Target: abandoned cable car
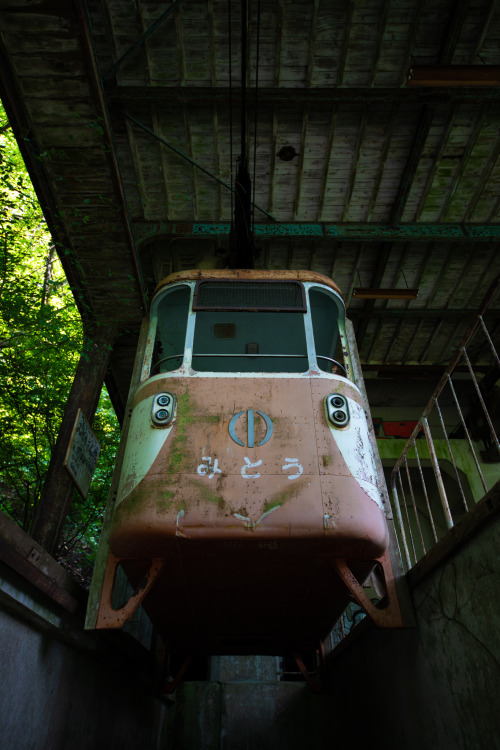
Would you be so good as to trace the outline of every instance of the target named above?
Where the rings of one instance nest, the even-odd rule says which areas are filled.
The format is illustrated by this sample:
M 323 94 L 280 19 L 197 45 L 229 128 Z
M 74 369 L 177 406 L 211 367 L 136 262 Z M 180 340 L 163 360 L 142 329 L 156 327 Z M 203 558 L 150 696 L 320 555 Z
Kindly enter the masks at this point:
M 329 278 L 310 271 L 202 270 L 170 274 L 158 287 L 151 306 L 147 342 L 140 355 L 141 379 L 135 392 L 117 494 L 108 535 L 109 551 L 95 627 L 120 627 L 140 603 L 172 649 L 210 653 L 275 654 L 314 648 L 325 638 L 350 599 L 355 598 L 372 617 L 384 626 L 383 610 L 376 610 L 363 596 L 361 585 L 377 565 L 391 579 L 387 554 L 388 532 L 361 393 L 352 380 L 352 363 L 345 332 L 345 306 L 339 289 Z M 136 591 L 122 607 L 113 607 L 113 583 L 120 564 Z M 386 596 L 396 595 L 391 581 Z

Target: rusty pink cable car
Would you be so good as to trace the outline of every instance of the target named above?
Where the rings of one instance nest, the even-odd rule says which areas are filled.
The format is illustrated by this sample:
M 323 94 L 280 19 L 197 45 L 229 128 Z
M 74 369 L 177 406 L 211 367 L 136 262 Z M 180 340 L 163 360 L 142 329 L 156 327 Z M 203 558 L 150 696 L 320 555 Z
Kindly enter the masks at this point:
M 401 624 L 387 551 L 388 533 L 361 393 L 352 380 L 352 365 L 345 332 L 345 306 L 339 288 L 328 278 L 310 271 L 202 270 L 171 274 L 158 287 L 151 306 L 147 342 L 136 365 L 142 374 L 133 401 L 117 493 L 107 536 L 109 550 L 95 623 L 97 628 L 120 627 L 141 603 L 170 647 L 181 652 L 278 654 L 315 648 L 329 632 L 350 599 L 355 598 L 380 625 Z M 380 610 L 365 599 L 361 585 L 376 566 L 385 574 L 388 606 Z M 120 564 L 136 591 L 122 607 L 113 607 L 112 598 L 116 569 Z

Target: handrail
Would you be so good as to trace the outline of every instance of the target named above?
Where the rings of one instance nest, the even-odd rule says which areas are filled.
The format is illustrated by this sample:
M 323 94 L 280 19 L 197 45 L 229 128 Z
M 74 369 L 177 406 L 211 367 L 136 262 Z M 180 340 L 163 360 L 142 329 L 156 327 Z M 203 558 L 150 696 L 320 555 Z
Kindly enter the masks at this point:
M 270 358 L 268 357 L 277 358 L 307 358 L 308 354 L 254 354 L 243 352 L 245 353 L 193 353 L 193 358 L 198 357 L 249 357 L 254 358 L 259 357 Z M 178 355 L 173 355 L 163 358 L 153 365 L 152 371 L 156 370 L 162 363 L 171 359 L 183 358 L 184 354 L 176 354 Z
M 423 431 L 438 493 L 440 509 L 439 514 L 448 529 L 452 527 L 460 514 L 469 508 L 460 476 L 460 472 L 439 404 L 439 397 L 448 384 L 460 427 L 464 435 L 464 441 L 470 453 L 470 464 L 478 471 L 476 480 L 469 471 L 469 475 L 485 493 L 489 489 L 481 467 L 481 456 L 477 444 L 479 438 L 475 438 L 470 422 L 470 416 L 461 405 L 451 377 L 461 358 L 466 362 L 470 378 L 477 396 L 477 413 L 482 414 L 491 435 L 491 445 L 500 453 L 500 442 L 479 381 L 466 351 L 476 334 L 483 331 L 486 341 L 481 352 L 491 353 L 491 366 L 499 368 L 500 360 L 496 348 L 483 320 L 484 315 L 500 288 L 500 275 L 491 284 L 476 315 L 469 326 L 452 359 L 442 376 L 392 470 L 391 477 L 392 503 L 399 536 L 404 553 L 407 570 L 412 567 L 412 557 L 415 564 L 426 551 L 421 531 L 419 514 L 430 523 L 435 543 L 437 539 L 435 523 L 421 466 L 422 453 L 418 451 L 417 440 Z M 454 511 L 450 506 L 439 463 L 438 451 L 428 423 L 428 417 L 435 407 L 443 436 L 443 451 L 446 461 L 452 464 L 463 508 Z M 415 451 L 426 509 L 419 511 L 408 466 L 409 450 Z M 400 470 L 405 466 L 410 498 L 406 499 Z M 418 530 L 421 540 L 421 550 L 417 550 L 411 527 Z M 406 517 L 404 521 L 398 494 L 398 481 Z M 408 535 L 411 543 L 406 540 Z
M 347 377 L 347 373 L 345 368 L 341 363 L 336 360 L 332 358 L 321 355 L 316 355 L 316 358 L 319 359 L 327 360 L 327 361 L 331 362 L 341 368 L 341 369 L 344 373 L 344 376 Z
M 240 357 L 263 358 L 307 358 L 308 354 L 259 354 L 245 353 L 193 353 L 193 358 L 198 357 Z M 153 372 L 163 363 L 169 360 L 176 359 L 183 359 L 184 354 L 176 354 L 163 358 L 154 364 L 151 371 Z M 346 377 L 346 372 L 345 368 L 341 363 L 334 359 L 323 355 L 316 355 L 316 358 L 331 362 L 341 368 L 341 369 Z
M 308 354 L 255 354 L 244 352 L 246 353 L 193 353 L 193 358 L 196 357 L 250 357 L 254 358 L 259 357 L 270 358 L 307 358 Z
M 152 366 L 151 371 L 152 372 L 154 372 L 162 363 L 172 359 L 176 359 L 180 358 L 182 360 L 184 356 L 183 352 L 182 354 L 172 355 L 169 356 L 161 359 Z

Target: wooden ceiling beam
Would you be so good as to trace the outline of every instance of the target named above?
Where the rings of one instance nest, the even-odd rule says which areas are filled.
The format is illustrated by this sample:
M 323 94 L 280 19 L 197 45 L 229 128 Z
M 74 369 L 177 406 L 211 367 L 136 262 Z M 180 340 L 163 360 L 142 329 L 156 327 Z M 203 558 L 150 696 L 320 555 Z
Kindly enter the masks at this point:
M 322 217 L 330 168 L 336 123 L 336 106 L 333 104 L 330 118 L 329 119 L 329 129 L 326 147 L 324 151 L 324 160 L 321 183 L 321 187 L 319 193 L 318 201 L 317 220 L 321 221 Z
M 403 64 L 400 68 L 400 80 L 399 85 L 404 86 L 407 79 L 408 70 L 413 59 L 413 55 L 415 48 L 417 36 L 421 21 L 424 4 L 424 0 L 420 0 L 417 6 L 411 9 L 415 13 L 411 22 L 410 31 Z
M 425 318 L 421 318 L 417 320 L 413 317 L 407 319 L 414 323 L 414 329 L 413 334 L 409 336 L 409 339 L 407 345 L 403 354 L 401 357 L 401 362 L 408 362 L 410 358 L 409 355 L 416 343 L 419 339 L 420 334 L 425 322 Z
M 498 8 L 498 0 L 492 0 L 488 5 L 486 16 L 473 51 L 470 62 L 472 64 L 477 62 L 477 58 L 480 58 L 479 61 L 481 62 L 480 53 L 485 40 L 493 18 Z
M 348 318 L 354 321 L 361 320 L 366 318 L 370 319 L 397 320 L 406 318 L 414 320 L 436 320 L 452 319 L 469 320 L 473 318 L 477 315 L 477 308 L 417 308 L 413 307 L 389 308 L 375 308 L 369 313 L 363 308 L 350 308 L 347 314 Z M 496 320 L 500 318 L 500 309 L 489 309 L 487 314 L 489 318 Z
M 146 41 L 177 8 L 183 0 L 176 0 L 173 4 L 169 6 L 167 10 L 152 24 L 151 24 L 135 42 L 112 66 L 104 75 L 102 79 L 104 82 L 113 79 L 120 66 L 127 60 L 134 55 L 136 51 L 142 47 Z
M 438 65 L 434 66 L 424 65 L 413 65 L 409 72 L 407 83 L 408 87 L 459 87 L 463 86 L 474 87 L 497 87 L 500 83 L 500 66 L 475 64 L 467 66 L 463 65 Z
M 422 110 L 404 170 L 401 177 L 398 190 L 391 210 L 390 223 L 399 223 L 402 219 L 419 165 L 420 165 L 429 133 L 434 117 L 435 106 L 425 102 Z M 439 64 L 445 64 L 451 62 L 464 24 L 470 0 L 456 0 L 450 14 L 447 36 L 439 57 Z M 390 252 L 390 245 L 384 243 L 381 248 L 378 260 L 370 286 L 375 287 L 380 286 Z M 361 350 L 368 325 L 368 318 L 361 321 L 357 333 L 358 345 Z M 367 300 L 365 307 L 368 314 L 374 310 L 374 300 Z M 377 338 L 377 334 L 375 334 L 372 350 Z
M 404 266 L 407 261 L 408 256 L 411 252 L 411 248 L 408 244 L 404 247 L 399 259 L 398 265 L 394 276 L 394 280 L 393 284 L 396 289 L 400 281 L 400 276 L 403 275 L 403 282 L 404 286 L 407 286 L 407 280 L 404 273 Z M 395 330 L 384 359 L 385 362 L 390 361 L 390 356 L 393 346 L 399 338 L 401 329 L 404 322 L 404 318 L 401 318 L 398 325 Z M 370 361 L 378 336 L 378 329 L 373 338 L 373 341 L 368 358 Z M 384 304 L 385 310 L 390 309 L 390 300 L 386 300 Z M 405 302 L 407 308 L 411 305 L 411 301 L 409 300 Z M 413 287 L 418 290 L 418 283 Z M 421 273 L 418 277 L 421 278 Z
M 361 104 L 387 104 L 398 103 L 403 105 L 416 104 L 446 104 L 454 102 L 467 102 L 500 101 L 500 87 L 465 88 L 459 87 L 408 88 L 360 87 L 332 88 L 314 87 L 310 88 L 281 86 L 269 87 L 261 86 L 258 91 L 258 104 L 283 104 L 301 106 L 305 105 L 330 107 L 334 103 Z M 203 107 L 210 103 L 219 103 L 226 106 L 231 93 L 234 105 L 241 101 L 241 88 L 235 85 L 231 90 L 225 86 L 166 86 L 120 85 L 107 92 L 107 99 L 110 104 L 117 104 L 151 102 L 162 105 L 165 110 L 177 109 L 180 104 L 198 105 Z M 249 106 L 255 102 L 255 86 L 247 87 L 246 96 Z
M 450 11 L 447 27 L 447 33 L 446 40 L 442 47 L 438 62 L 441 65 L 448 65 L 452 63 L 454 54 L 460 39 L 461 34 L 471 5 L 471 0 L 455 0 Z
M 349 49 L 350 35 L 352 28 L 352 21 L 354 10 L 354 2 L 348 2 L 346 10 L 346 14 L 345 33 L 343 41 L 342 48 L 339 59 L 336 85 L 338 90 L 342 86 L 343 80 L 348 54 Z
M 401 179 L 397 195 L 394 202 L 391 214 L 391 222 L 396 223 L 401 221 L 415 176 L 418 169 L 433 120 L 434 114 L 434 107 L 429 103 L 425 103 L 405 167 Z M 447 37 L 439 57 L 439 64 L 446 64 L 451 62 L 456 47 L 466 18 L 466 13 L 471 0 L 456 0 L 450 14 Z
M 421 114 L 419 122 L 417 126 L 413 142 L 400 182 L 398 191 L 394 201 L 391 213 L 390 222 L 396 224 L 401 221 L 408 199 L 418 167 L 421 162 L 423 151 L 427 140 L 434 115 L 434 107 L 425 106 Z
M 488 288 L 492 275 L 491 269 L 494 267 L 494 263 L 498 253 L 498 247 L 496 243 L 492 243 L 489 249 L 489 256 L 484 265 L 482 273 L 478 279 L 464 306 L 465 307 L 472 307 L 479 304 L 479 302 L 484 294 L 484 290 Z
M 367 121 L 367 109 L 365 105 L 362 111 L 354 153 L 352 159 L 352 164 L 349 176 L 348 186 L 346 192 L 342 217 L 342 221 L 345 222 L 348 220 L 348 215 L 353 193 L 355 181 L 358 174 L 358 170 L 360 155 L 362 147 L 365 142 L 365 137 Z
M 377 45 L 373 59 L 371 70 L 370 85 L 374 86 L 376 78 L 378 66 L 380 59 L 385 39 L 385 34 L 390 8 L 391 0 L 384 0 L 384 7 L 379 22 L 379 27 L 377 37 Z
M 444 128 L 440 140 L 439 146 L 436 152 L 431 166 L 428 172 L 426 180 L 421 192 L 419 202 L 414 217 L 418 222 L 425 207 L 428 196 L 433 184 L 435 175 L 439 164 L 441 163 L 442 156 L 448 141 L 451 132 L 454 126 L 458 108 L 456 102 L 450 114 L 447 118 L 446 126 Z
M 500 157 L 500 135 L 498 135 L 492 149 L 491 153 L 485 161 L 485 164 L 481 175 L 477 182 L 477 185 L 473 195 L 469 202 L 468 207 L 464 216 L 464 221 L 468 222 L 474 214 L 478 205 L 482 198 L 484 190 L 497 163 Z M 496 216 L 495 206 L 489 216 Z
M 390 255 L 392 244 L 384 241 L 380 249 L 374 273 L 371 280 L 370 287 L 375 288 L 380 287 L 383 277 L 386 265 Z M 371 299 L 366 301 L 364 308 L 366 315 L 360 321 L 356 334 L 359 350 L 361 351 L 363 345 L 363 341 L 375 306 L 375 300 Z M 376 342 L 380 328 L 380 323 L 373 339 L 373 344 Z
M 363 372 L 378 372 L 378 377 L 387 378 L 394 378 L 401 377 L 408 381 L 409 378 L 428 379 L 439 379 L 443 372 L 443 366 L 437 365 L 422 365 L 414 364 L 410 365 L 400 364 L 367 364 L 362 361 L 362 366 Z M 475 373 L 483 372 L 487 372 L 487 366 L 475 365 Z M 455 369 L 455 373 L 467 372 L 467 367 L 459 365 Z
M 371 217 L 375 209 L 380 187 L 389 155 L 396 121 L 399 109 L 394 102 L 390 110 L 389 122 L 385 130 L 385 135 L 383 148 L 381 152 L 378 164 L 368 211 L 367 218 Z
M 307 110 L 303 112 L 302 121 L 302 127 L 300 143 L 300 152 L 298 156 L 298 171 L 297 180 L 294 203 L 293 206 L 293 215 L 295 222 L 300 212 L 300 205 L 302 186 L 302 181 L 304 169 L 304 162 L 306 150 L 308 119 L 308 112 Z
M 439 219 L 445 221 L 449 215 L 450 209 L 452 205 L 453 198 L 460 184 L 472 153 L 479 139 L 489 111 L 489 105 L 484 103 L 478 114 L 478 118 L 469 137 L 457 171 L 454 176 L 452 184 L 449 189 L 440 213 Z
M 216 47 L 215 19 L 214 8 L 214 0 L 210 0 L 207 4 L 208 20 L 208 30 L 210 41 L 209 55 L 210 67 L 210 77 L 212 86 L 216 86 L 217 78 Z

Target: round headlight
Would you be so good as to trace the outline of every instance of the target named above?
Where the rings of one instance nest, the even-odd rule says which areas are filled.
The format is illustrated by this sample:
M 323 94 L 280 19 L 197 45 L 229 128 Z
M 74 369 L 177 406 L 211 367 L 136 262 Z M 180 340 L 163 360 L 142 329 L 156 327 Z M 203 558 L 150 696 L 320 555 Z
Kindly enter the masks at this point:
M 174 418 L 176 401 L 173 394 L 166 392 L 159 392 L 153 399 L 151 414 L 151 419 L 154 426 L 164 428 L 169 426 L 172 422 Z
M 341 429 L 348 427 L 350 420 L 350 416 L 348 398 L 338 393 L 333 393 L 325 398 L 326 415 L 329 422 L 334 428 Z

